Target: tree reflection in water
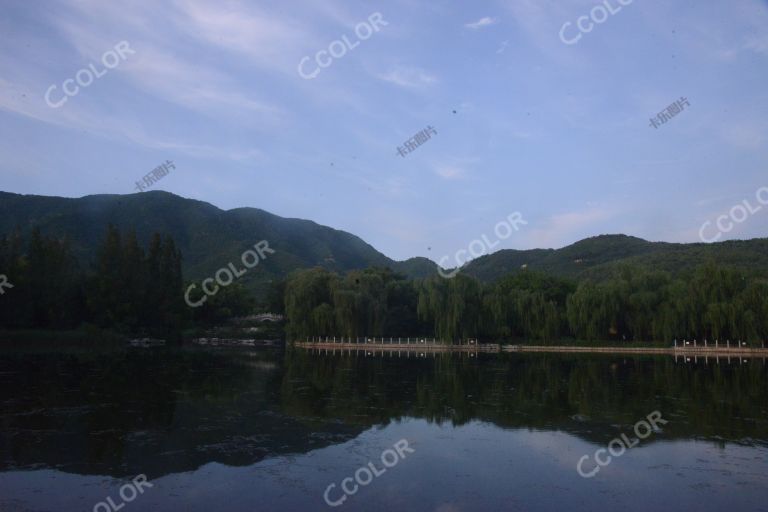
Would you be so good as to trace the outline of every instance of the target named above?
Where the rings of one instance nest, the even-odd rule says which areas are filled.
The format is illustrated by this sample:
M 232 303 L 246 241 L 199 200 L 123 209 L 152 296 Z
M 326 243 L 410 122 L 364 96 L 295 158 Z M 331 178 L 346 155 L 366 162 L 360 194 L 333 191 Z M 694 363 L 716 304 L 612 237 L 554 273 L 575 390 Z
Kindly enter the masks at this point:
M 605 444 L 623 429 L 657 409 L 671 422 L 664 427 L 664 439 L 693 439 L 768 445 L 768 393 L 764 360 L 733 364 L 683 364 L 667 358 L 540 354 L 462 355 L 441 354 L 432 359 L 311 354 L 305 351 L 182 350 L 165 349 L 110 352 L 0 352 L 0 448 L 0 470 L 49 467 L 72 473 L 124 476 L 146 473 L 150 478 L 194 469 L 213 461 L 232 466 L 245 466 L 273 456 L 302 453 L 355 438 L 369 428 L 410 417 L 459 426 L 476 419 L 502 428 L 564 431 L 597 444 Z

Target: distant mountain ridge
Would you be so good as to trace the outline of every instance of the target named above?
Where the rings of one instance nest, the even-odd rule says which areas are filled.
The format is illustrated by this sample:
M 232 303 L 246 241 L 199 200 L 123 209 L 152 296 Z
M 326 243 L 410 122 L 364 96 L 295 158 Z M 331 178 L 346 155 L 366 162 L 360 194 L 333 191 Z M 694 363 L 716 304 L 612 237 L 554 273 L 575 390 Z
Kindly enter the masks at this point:
M 687 270 L 711 260 L 768 276 L 768 237 L 744 241 L 729 241 L 711 244 L 697 243 L 686 244 L 662 242 L 651 242 L 635 237 L 624 235 L 601 235 L 585 239 L 560 249 L 503 250 L 477 258 L 465 266 L 462 272 L 484 281 L 492 281 L 508 273 L 525 269 L 538 271 L 562 277 L 601 279 L 607 278 L 623 264 L 639 265 L 651 269 L 667 271 L 674 274 Z
M 38 226 L 43 233 L 67 237 L 79 261 L 84 265 L 89 265 L 109 223 L 114 224 L 123 232 L 134 229 L 140 242 L 145 246 L 154 232 L 172 235 L 182 253 L 184 276 L 189 280 L 206 278 L 230 262 L 239 264 L 241 254 L 259 240 L 266 240 L 275 252 L 241 278 L 239 282 L 260 293 L 271 280 L 283 277 L 295 269 L 319 266 L 339 272 L 372 266 L 395 266 L 395 262 L 382 254 L 356 236 L 305 220 L 283 218 L 256 208 L 241 208 L 225 211 L 205 202 L 183 198 L 161 190 L 127 195 L 97 195 L 74 198 L 23 195 L 0 192 L 0 234 L 10 233 L 18 227 L 25 235 Z
M 28 195 L 0 192 L 0 234 L 7 234 L 19 227 L 25 235 L 38 226 L 44 234 L 68 237 L 75 254 L 83 265 L 90 265 L 108 224 L 115 224 L 122 232 L 133 228 L 144 245 L 155 231 L 171 235 L 182 252 L 185 278 L 195 280 L 207 277 L 230 262 L 238 262 L 242 252 L 260 240 L 267 240 L 275 252 L 256 268 L 242 277 L 240 282 L 258 293 L 263 292 L 270 281 L 283 277 L 293 270 L 318 266 L 339 272 L 375 266 L 389 267 L 414 279 L 437 275 L 437 265 L 427 258 L 419 257 L 397 262 L 389 258 L 355 235 L 306 220 L 284 218 L 256 208 L 239 208 L 225 211 L 205 202 L 181 197 L 161 190 L 127 195 L 96 195 L 74 198 Z M 474 259 L 461 272 L 484 281 L 492 281 L 510 272 L 537 270 L 564 277 L 600 279 L 626 261 L 676 273 L 710 259 L 768 274 L 768 238 L 712 244 L 679 244 L 647 241 L 626 235 L 603 235 L 583 240 L 560 249 L 504 250 Z

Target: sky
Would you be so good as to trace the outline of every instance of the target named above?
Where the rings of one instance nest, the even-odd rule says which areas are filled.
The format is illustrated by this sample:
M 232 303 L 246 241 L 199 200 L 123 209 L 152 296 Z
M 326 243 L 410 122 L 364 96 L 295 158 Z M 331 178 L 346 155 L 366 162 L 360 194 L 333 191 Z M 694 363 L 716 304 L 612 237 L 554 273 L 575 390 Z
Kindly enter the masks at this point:
M 702 225 L 709 240 L 718 234 L 716 219 L 747 199 L 753 212 L 719 240 L 768 237 L 768 206 L 761 206 L 756 194 L 768 184 L 768 3 L 764 0 L 603 0 L 409 1 L 284 0 L 270 1 L 135 0 L 127 3 L 96 0 L 0 1 L 0 191 L 69 197 L 137 193 L 136 182 L 168 160 L 176 167 L 150 188 L 208 202 L 220 208 L 257 207 L 284 217 L 303 218 L 353 233 L 393 259 L 425 256 L 437 261 L 485 236 L 495 250 L 561 247 L 592 235 L 622 233 L 655 241 L 699 242 Z M 496 236 L 494 227 L 517 211 L 527 223 L 505 238 Z M 426 141 L 407 152 L 405 143 L 422 130 L 433 130 Z M 683 110 L 661 123 L 657 116 L 679 100 Z

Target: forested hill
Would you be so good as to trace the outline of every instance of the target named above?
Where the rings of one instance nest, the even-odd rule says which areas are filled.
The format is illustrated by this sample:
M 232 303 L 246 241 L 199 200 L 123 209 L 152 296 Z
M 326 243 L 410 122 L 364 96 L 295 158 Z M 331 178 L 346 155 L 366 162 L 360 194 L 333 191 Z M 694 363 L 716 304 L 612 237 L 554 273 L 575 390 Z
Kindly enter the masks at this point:
M 622 265 L 631 264 L 651 270 L 667 271 L 673 274 L 692 269 L 711 260 L 768 277 L 768 238 L 707 244 L 700 243 L 684 244 L 645 241 L 639 238 L 623 235 L 602 235 L 585 239 L 560 249 L 502 250 L 473 260 L 461 271 L 482 281 L 491 282 L 509 273 L 518 272 L 523 268 L 539 271 L 559 277 L 603 279 L 613 276 Z
M 251 290 L 263 290 L 266 283 L 295 269 L 319 266 L 337 272 L 374 266 L 389 267 L 409 277 L 422 278 L 437 274 L 435 263 L 420 257 L 396 263 L 356 236 L 305 220 L 283 218 L 256 208 L 241 208 L 225 211 L 205 202 L 183 198 L 163 191 L 152 191 L 138 194 L 120 195 L 98 195 L 75 198 L 24 195 L 0 192 L 0 235 L 9 234 L 19 227 L 25 237 L 37 226 L 44 235 L 68 238 L 74 254 L 85 267 L 91 264 L 109 223 L 125 232 L 134 229 L 141 244 L 146 245 L 154 231 L 171 235 L 182 253 L 184 277 L 189 280 L 205 278 L 230 262 L 238 262 L 243 251 L 260 240 L 266 240 L 276 252 L 259 265 L 258 271 L 246 273 L 240 282 Z M 624 262 L 675 273 L 694 267 L 709 260 L 768 275 L 768 238 L 711 244 L 678 244 L 648 241 L 624 235 L 604 235 L 586 239 L 561 249 L 503 250 L 470 262 L 461 272 L 487 282 L 526 267 L 562 277 L 607 277 Z
M 354 235 L 305 220 L 283 218 L 255 208 L 241 208 L 225 211 L 205 202 L 183 198 L 160 190 L 126 195 L 96 195 L 77 198 L 48 197 L 0 192 L 0 235 L 10 233 L 19 227 L 25 239 L 34 227 L 39 227 L 43 235 L 67 238 L 74 254 L 85 268 L 90 265 L 110 223 L 124 232 L 134 229 L 140 243 L 145 246 L 154 232 L 171 235 L 182 253 L 184 277 L 189 280 L 207 277 L 230 262 L 240 265 L 240 254 L 261 240 L 266 240 L 275 251 L 254 271 L 243 276 L 240 283 L 253 290 L 262 290 L 268 281 L 285 275 L 294 269 L 318 266 L 338 272 L 373 266 L 393 266 L 394 262 Z

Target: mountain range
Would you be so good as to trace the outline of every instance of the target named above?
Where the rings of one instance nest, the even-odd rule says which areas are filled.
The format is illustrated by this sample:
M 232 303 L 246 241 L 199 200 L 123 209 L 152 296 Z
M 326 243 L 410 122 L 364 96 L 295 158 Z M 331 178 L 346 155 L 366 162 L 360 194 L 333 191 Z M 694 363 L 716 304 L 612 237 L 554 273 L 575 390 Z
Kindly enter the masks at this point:
M 123 231 L 134 230 L 140 242 L 146 245 L 154 232 L 172 235 L 182 253 L 185 279 L 191 280 L 204 279 L 232 262 L 238 265 L 243 251 L 264 239 L 275 252 L 241 278 L 243 285 L 260 295 L 271 281 L 282 278 L 293 270 L 318 266 L 339 272 L 375 266 L 388 267 L 411 278 L 422 278 L 437 274 L 437 265 L 427 258 L 417 257 L 402 261 L 392 260 L 355 235 L 306 220 L 280 217 L 257 208 L 240 208 L 224 211 L 208 203 L 160 191 L 151 191 L 126 195 L 93 195 L 80 198 L 68 198 L 0 192 L 0 235 L 19 230 L 26 236 L 37 226 L 44 235 L 66 236 L 80 264 L 87 266 L 92 263 L 107 225 L 111 223 Z M 508 273 L 524 270 L 537 270 L 562 277 L 600 279 L 610 274 L 624 262 L 678 273 L 711 259 L 768 275 L 768 239 L 686 244 L 647 241 L 627 235 L 602 235 L 585 239 L 560 249 L 502 250 L 477 258 L 466 265 L 461 272 L 484 281 L 492 281 Z

